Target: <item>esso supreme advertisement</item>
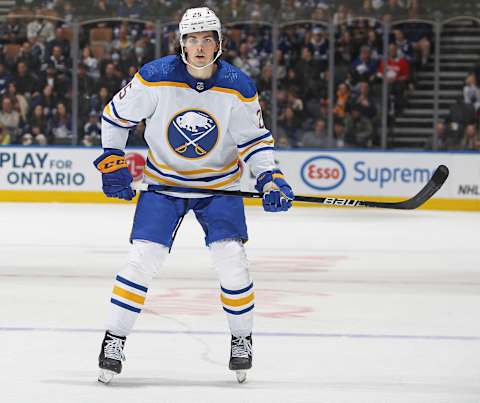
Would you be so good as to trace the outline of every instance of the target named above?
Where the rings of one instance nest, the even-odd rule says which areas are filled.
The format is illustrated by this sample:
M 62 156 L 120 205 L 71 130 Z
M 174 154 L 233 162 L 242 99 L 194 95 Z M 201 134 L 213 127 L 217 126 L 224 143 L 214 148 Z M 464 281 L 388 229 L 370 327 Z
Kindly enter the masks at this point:
M 337 158 L 330 156 L 317 156 L 312 158 L 311 158 L 304 163 L 301 169 L 301 175 L 304 182 L 309 186 L 318 190 L 333 190 L 342 184 L 346 177 L 346 170 L 344 164 Z

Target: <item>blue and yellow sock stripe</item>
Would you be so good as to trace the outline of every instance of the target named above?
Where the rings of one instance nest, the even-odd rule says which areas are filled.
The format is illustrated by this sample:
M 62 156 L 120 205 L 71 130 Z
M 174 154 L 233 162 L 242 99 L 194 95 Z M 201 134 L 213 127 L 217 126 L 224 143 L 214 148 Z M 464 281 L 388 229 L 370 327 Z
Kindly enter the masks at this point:
M 140 313 L 145 301 L 146 295 L 148 288 L 127 279 L 119 275 L 117 275 L 115 284 L 112 292 L 111 303 L 125 309 L 136 313 Z
M 223 306 L 224 311 L 230 314 L 235 315 L 239 315 L 244 314 L 251 311 L 254 307 L 254 300 L 253 283 L 250 283 L 247 287 L 237 290 L 231 290 L 221 287 L 221 299 Z

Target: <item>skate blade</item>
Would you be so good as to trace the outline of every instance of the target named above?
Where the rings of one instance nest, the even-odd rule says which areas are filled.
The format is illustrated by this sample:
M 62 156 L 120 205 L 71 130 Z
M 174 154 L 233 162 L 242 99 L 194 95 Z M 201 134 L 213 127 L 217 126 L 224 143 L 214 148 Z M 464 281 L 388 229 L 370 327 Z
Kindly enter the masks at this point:
M 101 369 L 98 377 L 98 381 L 102 383 L 107 384 L 111 381 L 116 374 L 115 372 L 109 370 L 103 369 Z
M 246 371 L 236 371 L 236 376 L 237 380 L 239 383 L 243 383 L 245 382 L 247 378 L 247 374 Z

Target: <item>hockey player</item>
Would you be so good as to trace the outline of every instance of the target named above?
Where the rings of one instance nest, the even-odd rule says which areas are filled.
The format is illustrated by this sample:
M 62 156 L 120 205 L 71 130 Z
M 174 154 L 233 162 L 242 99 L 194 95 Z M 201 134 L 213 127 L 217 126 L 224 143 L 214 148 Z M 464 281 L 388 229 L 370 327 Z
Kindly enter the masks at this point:
M 105 107 L 102 120 L 102 145 L 105 152 L 93 163 L 102 174 L 103 190 L 106 196 L 129 200 L 136 195 L 129 185 L 133 182 L 123 155 L 129 129 L 146 118 L 145 139 L 149 146 L 148 157 L 144 172 L 144 181 L 153 184 L 198 188 L 238 190 L 242 161 L 248 164 L 257 179 L 255 189 L 264 193 L 263 206 L 267 212 L 285 211 L 290 209 L 294 194 L 274 162 L 272 135 L 264 126 L 255 86 L 251 79 L 238 69 L 219 59 L 222 52 L 221 22 L 210 8 L 202 7 L 187 10 L 179 23 L 181 54 L 164 57 L 145 64 L 128 85 L 119 91 Z M 239 382 L 243 382 L 252 362 L 252 319 L 254 304 L 253 285 L 243 244 L 248 240 L 243 201 L 239 198 L 224 196 L 207 196 L 193 193 L 141 192 L 137 205 L 131 235 L 131 248 L 127 264 L 117 275 L 112 293 L 106 332 L 99 357 L 100 375 L 98 380 L 107 384 L 122 368 L 124 344 L 144 303 L 149 285 L 154 275 L 159 271 L 172 244 L 174 235 L 184 215 L 191 209 L 205 232 L 205 241 L 211 253 L 214 268 L 219 278 L 222 302 L 231 332 L 231 350 L 229 368 L 236 371 Z

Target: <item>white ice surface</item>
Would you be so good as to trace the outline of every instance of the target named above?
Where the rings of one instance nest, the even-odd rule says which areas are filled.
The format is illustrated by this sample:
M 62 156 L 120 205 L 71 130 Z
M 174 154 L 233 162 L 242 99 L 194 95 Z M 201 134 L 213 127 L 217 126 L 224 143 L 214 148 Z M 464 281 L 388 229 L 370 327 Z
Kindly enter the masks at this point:
M 135 331 L 127 340 L 124 372 L 106 387 L 96 381 L 99 349 L 114 275 L 125 263 L 134 206 L 111 205 L 13 204 L 0 204 L 0 296 L 0 402 L 11 403 L 233 402 L 402 403 L 480 403 L 480 214 L 469 213 L 376 211 L 372 210 L 295 208 L 285 214 L 264 214 L 258 206 L 247 209 L 250 238 L 247 248 L 256 289 L 256 305 L 253 370 L 249 371 L 247 384 L 239 385 L 227 367 L 229 340 L 226 322 L 218 298 L 218 284 L 210 263 L 200 227 L 189 214 L 183 223 L 164 269 L 151 286 L 144 313 L 140 316 Z

